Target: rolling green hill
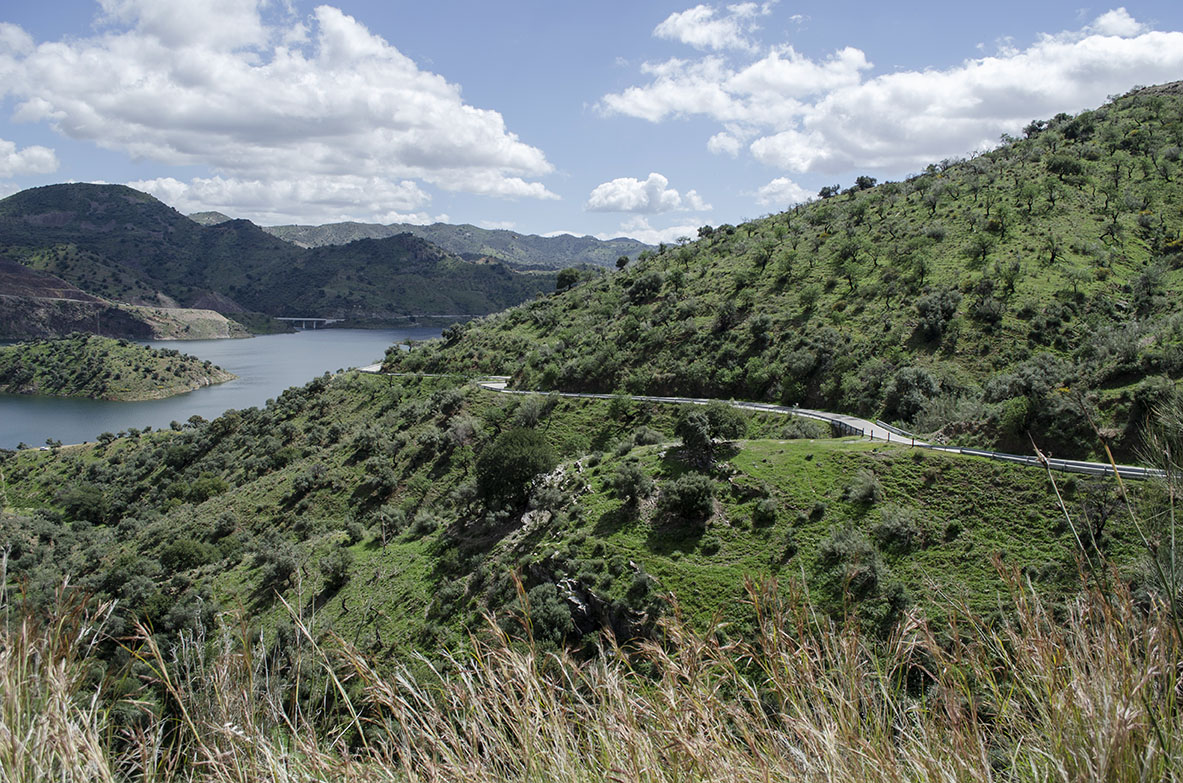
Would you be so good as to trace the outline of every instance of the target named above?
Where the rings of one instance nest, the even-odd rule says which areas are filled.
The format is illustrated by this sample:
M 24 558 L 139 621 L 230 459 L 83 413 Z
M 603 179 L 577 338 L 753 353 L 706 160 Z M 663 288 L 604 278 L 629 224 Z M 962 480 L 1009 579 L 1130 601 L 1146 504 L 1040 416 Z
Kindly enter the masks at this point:
M 210 363 L 171 349 L 155 349 L 125 341 L 83 334 L 75 334 L 66 338 L 0 346 L 0 392 L 6 393 L 130 401 L 164 398 L 206 386 L 233 380 L 235 376 Z
M 245 299 L 274 309 L 271 300 L 282 300 L 287 312 L 327 312 L 356 321 L 380 321 L 396 317 L 423 315 L 474 316 L 491 312 L 555 289 L 556 273 L 543 271 L 517 272 L 498 262 L 482 263 L 465 261 L 424 240 L 405 234 L 384 239 L 360 240 L 345 245 L 311 249 L 282 273 L 268 279 L 267 299 Z
M 826 188 L 817 201 L 738 226 L 703 226 L 696 241 L 646 254 L 624 271 L 450 331 L 448 339 L 411 354 L 390 354 L 390 369 L 511 374 L 518 388 L 686 394 L 777 401 L 880 417 L 947 441 L 996 444 L 1029 452 L 1028 431 L 1043 445 L 1071 455 L 1095 453 L 1098 442 L 1091 420 L 1120 452 L 1132 453 L 1145 412 L 1183 377 L 1183 101 L 1178 84 L 1128 95 L 1095 110 L 1031 123 L 1022 137 L 974 158 L 940 161 L 902 182 L 877 183 L 863 176 L 851 188 Z
M 1129 513 L 1159 525 L 1169 500 L 1154 486 L 1137 485 L 1126 503 L 1111 479 L 1062 478 L 1054 491 L 1042 471 L 884 444 L 818 438 L 807 421 L 635 402 L 502 395 L 452 378 L 382 377 L 351 372 L 289 390 L 266 405 L 153 433 L 104 434 L 96 444 L 0 454 L 0 549 L 4 551 L 6 608 L 17 621 L 0 625 L 9 724 L 40 726 L 48 709 L 65 726 L 67 705 L 95 705 L 92 741 L 132 767 L 147 754 L 117 738 L 126 726 L 182 727 L 208 758 L 236 760 L 232 779 L 255 779 L 305 763 L 310 778 L 367 780 L 415 737 L 414 764 L 431 758 L 439 736 L 406 731 L 412 715 L 467 750 L 502 731 L 511 744 L 488 764 L 498 781 L 522 734 L 571 737 L 572 759 L 585 757 L 587 719 L 616 747 L 623 717 L 641 713 L 635 739 L 662 745 L 648 756 L 665 766 L 675 730 L 712 760 L 723 742 L 745 760 L 757 735 L 777 760 L 798 741 L 781 723 L 811 731 L 840 717 L 854 757 L 866 751 L 868 725 L 880 735 L 885 758 L 898 751 L 900 717 L 983 715 L 960 740 L 968 747 L 1005 743 L 1007 755 L 1065 724 L 1083 755 L 1122 714 L 1150 709 L 1173 739 L 1179 717 L 1141 691 L 1174 693 L 1179 638 Z M 710 465 L 672 438 L 696 419 L 717 421 L 732 440 L 713 443 Z M 342 762 L 341 736 L 363 714 L 369 749 Z M 923 770 L 948 757 L 946 724 L 937 724 Z M 614 699 L 616 712 L 563 713 L 591 695 Z M 1030 715 L 1047 716 L 1049 688 L 1069 703 L 1036 727 Z M 457 781 L 471 779 L 474 761 L 450 753 Z M 703 739 L 684 713 L 700 708 L 712 733 Z M 1019 763 L 1003 754 L 970 780 Z M 292 755 L 292 712 L 308 745 Z M 1143 732 L 1126 745 L 1152 746 L 1156 735 L 1138 718 Z M 598 754 L 584 777 L 598 780 L 610 765 Z M 403 780 L 409 763 L 399 758 L 385 779 Z M 84 767 L 71 741 L 62 768 Z M 736 732 L 739 698 L 751 709 Z M 597 687 L 606 666 L 621 678 Z M 520 755 L 536 770 L 536 745 Z M 103 631 L 90 632 L 88 605 Z M 656 737 L 651 714 L 666 716 Z
M 742 628 L 752 621 L 742 601 L 745 577 L 804 577 L 826 611 L 842 612 L 845 579 L 861 573 L 852 597 L 868 626 L 882 634 L 907 606 L 937 611 L 949 595 L 989 613 L 1004 587 L 991 561 L 999 555 L 1056 597 L 1076 589 L 1080 534 L 1136 580 L 1140 548 L 1112 480 L 1069 478 L 1059 484 L 1078 529 L 1067 526 L 1044 473 L 1005 464 L 855 440 L 823 440 L 813 423 L 767 413 L 732 414 L 726 426 L 734 440 L 717 444 L 706 467 L 674 439 L 688 406 L 498 394 L 455 379 L 381 377 L 353 372 L 289 390 L 262 409 L 235 410 L 212 422 L 192 421 L 177 432 L 105 435 L 98 445 L 10 454 L 3 463 L 9 506 L 2 541 L 11 547 L 10 578 L 29 579 L 29 595 L 46 602 L 64 572 L 103 597 L 122 598 L 122 616 L 147 618 L 162 633 L 180 631 L 221 606 L 243 606 L 259 623 L 275 624 L 285 613 L 274 596 L 315 607 L 318 632 L 330 629 L 385 656 L 459 646 L 484 611 L 510 612 L 516 601 L 511 572 L 519 573 L 532 600 L 551 614 L 536 630 L 554 643 L 591 644 L 604 626 L 624 637 L 647 634 L 671 594 L 700 628 L 719 612 Z M 535 453 L 543 460 L 521 473 L 518 459 Z
M 1090 416 L 1119 447 L 1132 448 L 1143 416 L 1171 396 L 1180 371 L 1178 155 L 1165 148 L 1183 128 L 1179 95 L 1130 95 L 1093 112 L 1030 125 L 1027 137 L 969 161 L 947 161 L 904 183 L 860 183 L 812 204 L 740 226 L 703 227 L 699 241 L 646 255 L 623 271 L 446 332 L 446 339 L 389 354 L 389 369 L 452 373 L 444 377 L 325 376 L 257 408 L 158 434 L 129 433 L 59 454 L 20 452 L 4 460 L 11 532 L 21 544 L 10 568 L 30 576 L 79 569 L 89 586 L 142 609 L 161 630 L 179 630 L 216 605 L 243 604 L 253 616 L 277 623 L 276 593 L 314 605 L 321 622 L 378 650 L 430 650 L 459 643 L 483 612 L 513 606 L 512 569 L 544 613 L 552 641 L 576 646 L 601 627 L 643 636 L 670 593 L 699 624 L 720 610 L 743 627 L 740 589 L 745 575 L 800 574 L 825 610 L 840 614 L 851 597 L 867 625 L 883 633 L 908 605 L 931 606 L 933 579 L 987 614 L 1001 588 L 992 559 L 998 555 L 1058 597 L 1076 589 L 1079 559 L 1103 552 L 1130 583 L 1145 580 L 1137 538 L 1112 481 L 1076 478 L 1060 482 L 1071 526 L 1041 472 L 958 456 L 820 437 L 813 424 L 766 413 L 742 415 L 650 403 L 501 395 L 464 381 L 471 372 L 507 372 L 520 386 L 775 399 L 876 414 L 947 437 L 1015 444 L 1029 430 L 1045 448 L 1091 450 Z M 407 285 L 381 267 L 386 242 L 398 241 L 416 268 L 484 269 L 514 279 L 504 267 L 463 263 L 422 240 L 405 236 L 299 252 L 287 275 L 352 308 L 338 280 L 376 289 Z M 215 226 L 227 248 L 237 232 L 258 236 L 248 222 Z M 297 302 L 302 288 L 288 281 L 275 292 Z M 1136 488 L 1139 498 L 1158 510 L 1154 486 Z

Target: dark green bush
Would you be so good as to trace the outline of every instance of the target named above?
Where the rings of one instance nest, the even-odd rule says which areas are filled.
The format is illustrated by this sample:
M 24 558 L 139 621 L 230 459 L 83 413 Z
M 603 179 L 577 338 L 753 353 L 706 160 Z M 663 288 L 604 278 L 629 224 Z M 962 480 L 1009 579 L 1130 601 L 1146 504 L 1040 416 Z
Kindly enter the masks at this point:
M 653 481 L 637 462 L 626 462 L 619 465 L 608 481 L 616 496 L 630 503 L 634 503 L 638 500 L 649 495 L 653 488 Z
M 353 560 L 352 552 L 344 547 L 336 547 L 320 559 L 320 567 L 325 587 L 329 591 L 337 590 L 347 582 L 350 574 L 349 570 Z
M 752 524 L 758 526 L 765 526 L 772 525 L 776 520 L 778 512 L 778 506 L 775 500 L 769 497 L 764 497 L 757 501 L 752 512 Z
M 915 307 L 920 320 L 920 326 L 925 336 L 934 340 L 940 338 L 955 315 L 962 295 L 955 289 L 941 287 L 933 289 L 920 297 L 916 301 Z
M 912 421 L 925 407 L 929 402 L 940 394 L 940 383 L 928 370 L 921 367 L 908 366 L 900 369 L 893 377 L 886 387 L 884 401 L 884 413 L 889 416 L 895 416 L 906 421 Z
M 218 549 L 213 545 L 196 541 L 187 537 L 174 540 L 165 545 L 161 551 L 159 558 L 161 565 L 169 571 L 174 572 L 185 571 L 205 564 L 215 559 L 218 555 Z
M 662 484 L 659 502 L 659 511 L 669 516 L 691 523 L 703 523 L 713 514 L 714 483 L 708 476 L 695 472 L 689 472 L 672 481 L 667 481 Z
M 554 451 L 541 433 L 533 429 L 515 428 L 504 432 L 482 451 L 476 466 L 477 488 L 482 498 L 492 505 L 524 505 L 529 495 L 532 483 L 536 477 L 553 469 L 558 460 Z
M 911 551 L 921 543 L 922 531 L 917 513 L 914 509 L 896 506 L 888 506 L 880 510 L 881 519 L 872 530 L 872 534 L 879 547 L 885 551 L 903 554 Z
M 884 568 L 878 553 L 872 543 L 860 532 L 850 527 L 845 527 L 834 531 L 820 545 L 818 551 L 818 563 L 827 572 L 828 580 L 832 587 L 838 587 L 841 593 L 847 593 L 857 601 L 873 595 L 878 591 Z
M 575 631 L 567 601 L 559 593 L 554 583 L 547 582 L 531 588 L 527 594 L 530 628 L 535 640 L 552 644 L 556 646 L 561 645 L 566 638 Z

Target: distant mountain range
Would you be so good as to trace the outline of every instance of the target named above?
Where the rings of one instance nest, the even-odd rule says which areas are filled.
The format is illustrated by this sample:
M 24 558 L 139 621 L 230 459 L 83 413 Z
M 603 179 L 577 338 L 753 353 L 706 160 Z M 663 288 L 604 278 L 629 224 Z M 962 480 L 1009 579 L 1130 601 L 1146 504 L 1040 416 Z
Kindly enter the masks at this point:
M 0 200 L 0 259 L 6 260 L 7 280 L 47 289 L 68 287 L 102 302 L 165 308 L 210 309 L 258 329 L 271 316 L 314 316 L 340 318 L 355 324 L 380 324 L 423 315 L 455 317 L 483 315 L 555 289 L 556 273 L 542 269 L 517 271 L 489 256 L 466 259 L 407 232 L 340 245 L 306 248 L 287 242 L 246 220 L 222 220 L 225 216 L 207 213 L 192 220 L 145 193 L 119 185 L 63 184 L 30 189 Z M 40 307 L 49 309 L 36 329 L 47 328 L 60 301 L 85 301 L 74 295 L 38 297 Z M 8 307 L 13 325 L 29 307 L 28 302 Z M 0 296 L 15 296 L 15 282 L 11 291 L 0 287 Z M 0 322 L 0 336 L 30 336 L 5 331 Z
M 422 225 L 405 223 L 381 224 L 343 222 L 316 226 L 304 225 L 264 226 L 263 230 L 288 242 L 307 248 L 344 244 L 361 239 L 381 239 L 407 233 L 426 240 L 465 259 L 492 258 L 517 266 L 557 269 L 584 264 L 612 267 L 621 255 L 634 259 L 643 251 L 657 248 L 626 237 L 602 240 L 589 236 L 578 237 L 568 234 L 549 237 L 523 234 L 507 230 L 489 230 L 466 224 L 456 225 L 441 223 Z M 188 217 L 204 225 L 213 225 L 230 220 L 228 216 L 218 212 L 201 212 Z

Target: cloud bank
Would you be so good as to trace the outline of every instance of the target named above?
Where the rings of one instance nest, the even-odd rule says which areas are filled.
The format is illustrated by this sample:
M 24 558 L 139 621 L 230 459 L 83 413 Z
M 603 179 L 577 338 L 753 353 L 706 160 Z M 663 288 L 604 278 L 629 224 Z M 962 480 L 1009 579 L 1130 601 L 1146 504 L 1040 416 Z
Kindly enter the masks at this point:
M 423 185 L 488 196 L 557 199 L 538 179 L 554 170 L 542 151 L 509 132 L 500 113 L 465 104 L 458 86 L 418 66 L 389 43 L 337 8 L 321 5 L 306 20 L 263 0 L 188 0 L 181 4 L 144 0 L 101 0 L 102 14 L 95 36 L 37 43 L 19 26 L 0 24 L 0 97 L 16 99 L 15 120 L 50 123 L 60 133 L 138 158 L 178 166 L 204 167 L 214 175 L 184 181 L 168 178 L 138 183 L 189 208 L 216 209 L 257 218 L 299 219 L 303 214 L 324 215 L 317 206 L 338 205 L 341 217 L 387 219 L 422 209 L 431 199 Z M 283 215 L 260 213 L 261 206 L 287 203 L 293 211 Z M 28 148 L 21 153 L 36 158 L 44 148 Z
M 646 63 L 640 68 L 647 82 L 601 98 L 600 110 L 659 123 L 672 118 L 706 117 L 721 126 L 706 142 L 709 152 L 737 156 L 746 151 L 759 162 L 786 172 L 827 174 L 870 169 L 901 173 L 939 159 L 993 146 L 1002 133 L 1014 133 L 1032 119 L 1093 106 L 1136 85 L 1171 81 L 1183 75 L 1183 33 L 1150 30 L 1122 8 L 1107 11 L 1079 30 L 1041 36 L 1025 49 L 1009 48 L 994 56 L 973 58 L 949 68 L 870 75 L 873 65 L 861 50 L 846 46 L 821 59 L 808 58 L 784 42 L 759 50 L 734 44 L 737 39 L 718 28 L 719 14 L 710 6 L 699 6 L 666 19 L 654 34 L 712 51 L 705 55 Z

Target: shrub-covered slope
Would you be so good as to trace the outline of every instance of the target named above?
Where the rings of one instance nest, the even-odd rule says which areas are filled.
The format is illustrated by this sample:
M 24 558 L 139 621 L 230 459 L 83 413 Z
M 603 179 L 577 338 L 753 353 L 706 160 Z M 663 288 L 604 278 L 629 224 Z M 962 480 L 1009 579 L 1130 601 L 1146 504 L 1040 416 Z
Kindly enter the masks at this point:
M 350 373 L 289 390 L 263 409 L 235 410 L 210 423 L 196 419 L 172 432 L 107 434 L 96 445 L 9 454 L 2 464 L 8 509 L 0 545 L 9 548 L 8 571 L 33 601 L 49 601 L 63 574 L 102 597 L 120 598 L 120 618 L 141 617 L 166 634 L 190 627 L 222 606 L 237 606 L 264 625 L 285 614 L 274 596 L 314 613 L 316 625 L 383 654 L 458 645 L 487 609 L 510 615 L 518 603 L 512 573 L 517 573 L 530 603 L 536 636 L 554 644 L 589 644 L 605 626 L 622 638 L 647 633 L 672 596 L 698 626 L 720 611 L 742 631 L 752 619 L 742 603 L 745 577 L 803 576 L 820 606 L 840 617 L 849 606 L 878 634 L 914 603 L 931 610 L 952 595 L 990 612 L 1002 587 L 991 561 L 997 555 L 1055 596 L 1076 588 L 1078 547 L 1041 472 L 881 444 L 812 439 L 811 425 L 771 414 L 740 415 L 648 403 L 503 395 L 445 379 L 399 379 Z M 1112 482 L 1074 478 L 1061 485 L 1080 537 L 1124 567 L 1135 566 L 1137 546 Z M 678 447 L 672 436 L 690 437 L 685 423 L 716 418 L 736 442 L 705 444 L 710 457 Z
M 155 349 L 125 341 L 75 333 L 67 338 L 0 346 L 0 392 L 129 401 L 164 398 L 205 386 L 235 379 L 234 375 L 210 363 L 171 349 Z
M 510 373 L 520 388 L 670 393 L 772 400 L 880 416 L 941 438 L 1029 449 L 1028 432 L 1058 451 L 1083 455 L 1097 444 L 1089 417 L 1128 454 L 1146 410 L 1183 376 L 1183 152 L 1183 96 L 1174 86 L 1132 93 L 1093 111 L 1031 123 L 1022 137 L 971 159 L 941 161 L 905 181 L 878 184 L 863 176 L 850 189 L 827 188 L 817 201 L 738 226 L 701 227 L 697 241 L 647 254 L 624 271 L 448 332 L 448 340 L 390 358 L 390 368 Z

